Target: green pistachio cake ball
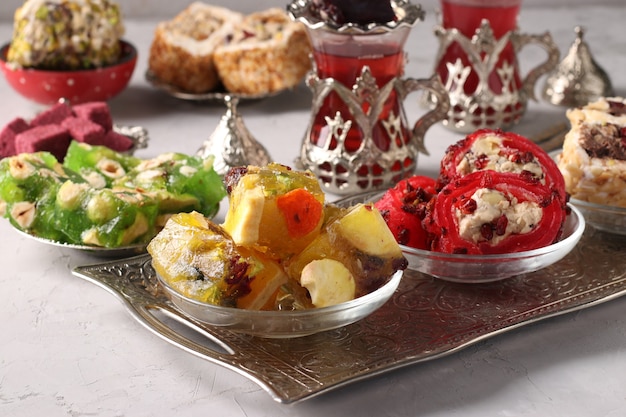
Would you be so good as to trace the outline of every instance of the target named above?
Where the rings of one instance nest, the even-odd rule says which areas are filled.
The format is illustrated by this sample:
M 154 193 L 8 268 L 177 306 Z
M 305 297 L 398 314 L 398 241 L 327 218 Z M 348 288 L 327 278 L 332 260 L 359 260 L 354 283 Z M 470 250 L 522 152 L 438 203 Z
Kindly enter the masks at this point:
M 110 0 L 26 0 L 22 6 L 17 9 L 14 15 L 14 25 L 12 41 L 7 55 L 8 61 L 18 66 L 59 70 L 97 68 L 117 62 L 121 54 L 120 39 L 125 31 L 119 6 Z

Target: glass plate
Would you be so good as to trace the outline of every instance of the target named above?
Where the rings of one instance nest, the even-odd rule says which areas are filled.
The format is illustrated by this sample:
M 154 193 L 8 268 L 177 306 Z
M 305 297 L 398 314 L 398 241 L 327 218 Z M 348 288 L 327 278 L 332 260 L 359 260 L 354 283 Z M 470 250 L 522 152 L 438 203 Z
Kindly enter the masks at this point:
M 551 265 L 560 260 L 574 248 L 581 238 L 585 228 L 585 219 L 580 211 L 570 203 L 571 214 L 567 216 L 563 233 L 558 242 L 543 248 L 509 254 L 487 255 L 476 255 L 448 254 L 412 248 L 404 245 L 400 245 L 404 254 L 409 262 L 409 269 L 421 272 L 448 281 L 470 283 L 483 283 L 506 279 L 518 275 L 533 272 Z M 380 191 L 376 193 L 367 193 L 339 200 L 336 204 L 343 205 L 351 205 L 358 202 L 375 201 L 383 195 Z
M 169 285 L 156 273 L 159 282 L 174 305 L 186 314 L 202 323 L 256 336 L 267 338 L 292 338 L 305 336 L 342 327 L 351 324 L 364 318 L 379 308 L 393 295 L 401 280 L 403 272 L 398 270 L 388 282 L 375 291 L 350 301 L 327 307 L 290 311 L 260 311 L 218 306 L 205 303 L 183 296 Z
M 626 208 L 597 204 L 572 198 L 571 197 L 570 203 L 580 210 L 586 221 L 591 225 L 598 229 L 608 233 L 622 235 L 626 235 Z
M 567 255 L 579 243 L 585 228 L 585 220 L 580 211 L 570 204 L 571 214 L 567 216 L 563 233 L 558 242 L 542 248 L 508 254 L 486 255 L 471 255 L 449 254 L 440 253 L 401 246 L 405 255 L 409 261 L 409 268 L 449 281 L 471 283 L 481 283 L 495 281 L 510 278 L 514 276 L 533 272 L 549 266 L 557 262 Z
M 182 100 L 199 102 L 214 101 L 223 101 L 228 96 L 237 98 L 241 100 L 258 100 L 271 97 L 279 94 L 285 90 L 276 91 L 271 93 L 255 95 L 237 94 L 228 92 L 222 87 L 214 91 L 203 93 L 192 93 L 182 90 L 163 81 L 158 78 L 148 69 L 145 74 L 146 80 L 153 86 L 165 92 L 171 96 Z

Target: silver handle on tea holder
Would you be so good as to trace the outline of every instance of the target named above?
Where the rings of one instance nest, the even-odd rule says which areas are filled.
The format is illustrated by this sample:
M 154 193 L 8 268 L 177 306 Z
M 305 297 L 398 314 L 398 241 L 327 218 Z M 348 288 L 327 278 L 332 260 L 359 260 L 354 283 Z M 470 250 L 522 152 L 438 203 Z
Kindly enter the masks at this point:
M 443 120 L 446 116 L 450 107 L 450 103 L 447 92 L 443 86 L 438 75 L 434 75 L 427 79 L 420 79 L 408 78 L 400 81 L 397 90 L 400 95 L 400 100 L 403 101 L 410 93 L 421 90 L 426 90 L 434 106 L 414 123 L 412 130 L 412 136 L 411 140 L 416 144 L 418 151 L 426 155 L 430 155 L 424 143 L 426 131 L 433 125 Z
M 526 46 L 532 44 L 539 46 L 546 51 L 548 55 L 545 61 L 531 69 L 523 79 L 522 85 L 522 89 L 526 95 L 526 97 L 536 101 L 534 90 L 537 82 L 540 77 L 556 68 L 558 64 L 560 56 L 560 51 L 548 31 L 542 34 L 522 34 L 514 32 L 510 39 L 516 53 Z

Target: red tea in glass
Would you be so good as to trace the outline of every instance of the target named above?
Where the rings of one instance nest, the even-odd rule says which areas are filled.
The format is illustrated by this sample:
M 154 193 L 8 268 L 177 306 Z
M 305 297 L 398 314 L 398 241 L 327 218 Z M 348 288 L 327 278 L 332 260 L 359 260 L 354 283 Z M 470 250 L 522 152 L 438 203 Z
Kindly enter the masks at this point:
M 413 25 L 425 17 L 421 7 L 406 1 L 386 2 L 382 0 L 340 2 L 336 0 L 295 0 L 287 6 L 291 17 L 305 24 L 313 49 L 313 70 L 308 74 L 306 82 L 312 93 L 311 117 L 303 141 L 297 164 L 315 174 L 326 191 L 338 194 L 353 194 L 367 190 L 386 189 L 415 172 L 419 153 L 424 151 L 423 139 L 427 129 L 444 118 L 448 109 L 446 93 L 437 76 L 426 79 L 404 78 L 405 57 L 404 46 Z M 409 128 L 404 109 L 403 102 L 407 95 L 418 90 L 427 90 L 438 99 L 433 109 L 420 117 Z M 377 7 L 387 8 L 394 13 L 394 19 L 381 18 Z M 345 20 L 346 16 L 359 14 L 359 20 Z M 343 15 L 333 8 L 340 6 L 349 13 Z M 361 15 L 365 6 L 367 14 Z
M 456 29 L 470 40 L 480 26 L 483 20 L 488 20 L 496 40 L 517 28 L 517 20 L 522 0 L 441 0 L 442 24 L 445 29 Z M 522 83 L 517 62 L 516 53 L 512 44 L 508 42 L 500 53 L 493 72 L 489 76 L 488 86 L 495 94 L 501 94 L 503 87 L 501 79 L 495 71 L 506 63 L 515 67 L 513 75 L 514 89 L 520 89 Z M 453 63 L 459 58 L 464 66 L 468 67 L 472 66 L 467 53 L 458 42 L 454 42 L 446 50 L 436 69 L 445 84 L 448 78 L 447 63 Z M 472 71 L 465 82 L 464 89 L 466 94 L 471 94 L 476 91 L 479 80 L 476 71 Z
M 505 128 L 518 122 L 523 115 L 529 98 L 534 98 L 534 86 L 539 77 L 555 68 L 558 63 L 559 51 L 549 34 L 535 35 L 521 34 L 516 26 L 522 0 L 441 0 L 442 22 L 434 31 L 441 41 L 435 65 L 435 74 L 439 76 L 448 95 L 450 109 L 442 124 L 454 130 L 468 133 L 480 128 Z M 517 56 L 520 49 L 529 44 L 535 44 L 545 49 L 548 55 L 546 60 L 530 70 L 525 77 L 521 77 Z
M 466 37 L 471 38 L 474 34 L 475 30 L 480 27 L 482 20 L 485 19 L 489 21 L 495 37 L 499 38 L 510 31 L 516 29 L 518 16 L 521 4 L 521 0 L 497 0 L 493 1 L 475 0 L 441 0 L 442 16 L 442 23 L 444 28 L 455 28 L 462 32 Z
M 379 54 L 364 56 L 354 56 L 336 55 L 326 52 L 314 51 L 314 59 L 316 63 L 318 78 L 331 78 L 347 87 L 352 88 L 364 67 L 368 68 L 375 79 L 377 87 L 381 88 L 386 84 L 403 73 L 404 61 L 404 53 L 400 51 L 389 54 Z M 329 130 L 327 118 L 333 119 L 338 111 L 343 118 L 350 117 L 351 111 L 348 106 L 336 92 L 331 92 L 325 99 L 313 122 L 312 133 L 314 143 L 320 146 L 325 145 L 319 142 L 331 136 Z M 401 117 L 401 105 L 394 88 L 390 93 L 376 122 L 372 127 L 372 138 L 375 145 L 383 151 L 389 150 L 391 139 L 382 125 L 382 121 L 388 119 L 392 113 L 396 117 Z M 353 123 L 351 128 L 347 133 L 344 145 L 346 151 L 353 153 L 359 150 L 363 142 L 364 134 L 358 124 Z M 410 136 L 403 120 L 399 127 L 401 131 L 396 139 L 406 142 Z M 370 103 L 365 100 L 362 104 L 362 109 L 367 113 Z M 333 143 L 328 147 L 333 150 L 337 145 Z

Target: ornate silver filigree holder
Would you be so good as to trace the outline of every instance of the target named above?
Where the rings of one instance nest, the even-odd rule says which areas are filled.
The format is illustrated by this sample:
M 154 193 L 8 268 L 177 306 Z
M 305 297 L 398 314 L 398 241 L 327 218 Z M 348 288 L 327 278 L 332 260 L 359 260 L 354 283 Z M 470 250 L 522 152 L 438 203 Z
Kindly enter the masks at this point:
M 612 84 L 605 70 L 598 65 L 594 59 L 587 44 L 583 39 L 584 31 L 580 25 L 575 28 L 576 37 L 567 54 L 554 71 L 547 77 L 543 91 L 543 98 L 552 104 L 570 107 L 582 106 L 601 97 L 608 97 L 614 95 Z
M 308 74 L 306 82 L 313 94 L 311 117 L 309 126 L 304 137 L 300 155 L 296 162 L 299 168 L 311 170 L 319 179 L 326 191 L 336 194 L 351 194 L 368 190 L 385 189 L 415 172 L 419 152 L 427 153 L 423 142 L 425 133 L 431 125 L 443 119 L 448 109 L 446 93 L 437 77 L 426 79 L 403 78 L 401 73 L 384 82 L 377 82 L 375 71 L 368 65 L 361 66 L 352 85 L 347 85 L 334 76 L 319 76 L 318 66 L 314 59 L 313 70 Z M 383 25 L 375 24 L 364 26 L 349 24 L 337 26 L 319 19 L 311 10 L 311 2 L 307 0 L 298 0 L 289 5 L 288 9 L 293 19 L 305 23 L 315 50 L 326 52 L 335 48 L 354 49 L 369 57 L 371 45 L 380 49 L 381 44 L 401 50 L 410 29 L 424 14 L 420 7 L 405 1 L 392 1 L 398 20 Z M 407 127 L 407 120 L 402 103 L 409 93 L 422 89 L 429 91 L 438 101 L 438 106 L 422 116 L 411 129 Z M 353 55 L 354 62 L 359 61 L 361 56 Z M 371 56 L 379 56 L 384 53 L 377 52 Z
M 441 76 L 450 104 L 449 112 L 443 122 L 444 126 L 459 132 L 468 133 L 480 128 L 504 128 L 519 122 L 526 110 L 528 99 L 536 100 L 534 92 L 535 84 L 540 77 L 556 67 L 559 57 L 559 51 L 550 34 L 532 35 L 519 33 L 518 29 L 508 32 L 498 39 L 495 38 L 489 21 L 484 19 L 471 39 L 467 37 L 455 28 L 447 29 L 439 25 L 434 29 L 440 45 L 436 59 L 436 72 Z M 527 44 L 534 44 L 543 48 L 549 56 L 546 60 L 528 72 L 525 78 L 520 82 L 516 54 Z M 513 52 L 508 59 L 502 59 L 502 55 L 508 46 L 512 44 Z M 456 45 L 460 48 L 462 54 L 449 54 L 449 48 Z M 498 86 L 499 91 L 495 91 L 494 86 Z M 438 69 L 445 68 L 444 72 Z
M 307 84 L 313 92 L 312 121 L 304 139 L 298 165 L 314 172 L 327 190 L 336 194 L 349 194 L 362 191 L 386 188 L 415 172 L 419 153 L 427 154 L 423 139 L 426 131 L 431 125 L 441 120 L 446 113 L 445 94 L 436 78 L 424 80 L 394 78 L 381 88 L 376 87 L 376 81 L 368 67 L 364 67 L 354 86 L 350 89 L 330 78 L 321 79 L 313 72 L 308 75 Z M 396 91 L 399 101 L 403 101 L 408 94 L 424 87 L 436 92 L 444 105 L 421 118 L 410 133 L 403 127 L 405 115 L 390 112 L 386 119 L 379 120 L 380 113 L 391 92 Z M 321 145 L 311 141 L 313 120 L 325 99 L 331 92 L 335 92 L 350 109 L 349 119 L 345 119 L 340 112 L 336 112 L 334 118 L 326 118 L 328 135 L 320 141 Z M 350 129 L 359 129 L 363 134 L 357 152 L 347 151 L 346 138 Z M 390 140 L 388 149 L 383 150 L 374 142 L 373 131 L 378 122 L 382 124 L 385 134 Z
M 237 107 L 239 99 L 235 96 L 226 95 L 224 99 L 227 109 L 215 130 L 196 153 L 203 158 L 214 157 L 213 165 L 216 172 L 221 175 L 226 174 L 230 168 L 240 166 L 253 165 L 262 166 L 272 161 L 266 148 L 254 138 L 246 127 L 241 116 L 238 112 Z

